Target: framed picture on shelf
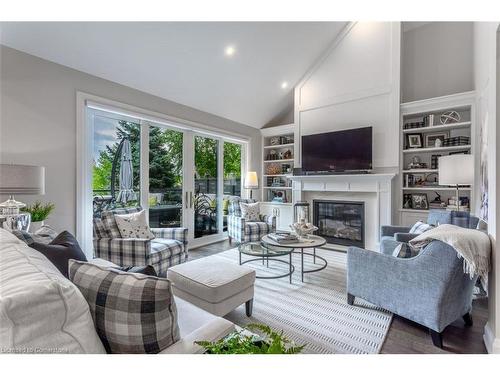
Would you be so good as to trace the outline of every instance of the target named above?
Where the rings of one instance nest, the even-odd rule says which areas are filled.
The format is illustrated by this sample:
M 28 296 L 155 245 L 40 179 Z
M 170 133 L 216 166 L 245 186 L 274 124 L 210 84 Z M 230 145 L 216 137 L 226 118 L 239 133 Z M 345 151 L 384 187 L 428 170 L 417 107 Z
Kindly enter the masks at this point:
M 412 200 L 411 198 L 412 194 L 404 194 L 403 197 L 403 208 L 406 209 L 411 209 L 412 207 Z
M 448 138 L 449 136 L 449 132 L 439 132 L 441 133 L 436 133 L 426 134 L 425 137 L 425 147 L 440 147 L 443 145 L 444 139 Z
M 412 207 L 413 209 L 426 210 L 429 208 L 427 194 L 423 193 L 414 193 L 412 194 L 411 195 L 411 201 Z
M 414 134 L 408 134 L 406 135 L 407 143 L 407 147 L 410 148 L 422 148 L 423 146 L 423 141 L 422 134 L 418 133 Z

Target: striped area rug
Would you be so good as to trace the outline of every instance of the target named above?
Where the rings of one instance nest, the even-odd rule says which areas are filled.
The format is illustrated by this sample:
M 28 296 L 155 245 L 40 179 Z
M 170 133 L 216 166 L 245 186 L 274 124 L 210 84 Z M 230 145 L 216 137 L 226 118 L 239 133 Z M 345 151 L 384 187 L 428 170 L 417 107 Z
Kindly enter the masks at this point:
M 224 317 L 241 326 L 254 322 L 266 324 L 277 330 L 283 330 L 288 337 L 298 344 L 307 344 L 304 353 L 341 353 L 346 354 L 379 353 L 391 323 L 392 314 L 357 298 L 354 306 L 349 306 L 346 302 L 346 254 L 328 250 L 317 250 L 317 254 L 328 260 L 328 266 L 320 272 L 304 274 L 304 284 L 300 280 L 300 254 L 294 254 L 293 261 L 295 268 L 291 285 L 288 277 L 279 279 L 256 279 L 253 314 L 249 319 L 245 314 L 244 304 Z M 268 269 L 259 262 L 252 262 L 245 265 L 255 269 L 258 275 L 268 276 L 286 273 L 287 265 L 270 261 Z M 231 249 L 212 256 L 221 258 L 221 261 L 238 262 L 238 249 Z M 312 257 L 305 257 L 305 269 L 317 267 L 312 261 Z M 248 256 L 243 256 L 243 260 L 252 258 Z

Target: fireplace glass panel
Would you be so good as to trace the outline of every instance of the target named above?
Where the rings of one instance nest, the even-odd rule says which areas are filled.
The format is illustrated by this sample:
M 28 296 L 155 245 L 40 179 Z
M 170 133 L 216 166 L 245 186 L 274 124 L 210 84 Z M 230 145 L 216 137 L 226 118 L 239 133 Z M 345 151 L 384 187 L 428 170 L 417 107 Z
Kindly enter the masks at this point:
M 332 201 L 323 201 L 313 200 L 314 220 L 314 224 L 319 228 L 317 234 L 325 238 L 328 243 L 344 245 L 345 246 L 357 246 L 364 247 L 364 203 L 360 202 Z

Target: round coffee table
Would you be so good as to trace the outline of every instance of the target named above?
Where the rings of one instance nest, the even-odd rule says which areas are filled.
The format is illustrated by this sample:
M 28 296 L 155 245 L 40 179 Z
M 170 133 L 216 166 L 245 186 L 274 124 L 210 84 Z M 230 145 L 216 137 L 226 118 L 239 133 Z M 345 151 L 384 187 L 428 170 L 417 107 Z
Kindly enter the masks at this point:
M 267 235 L 262 237 L 261 242 L 264 247 L 279 248 L 286 249 L 290 249 L 294 252 L 298 252 L 300 249 L 301 259 L 301 277 L 302 283 L 304 280 L 304 274 L 307 273 L 317 272 L 322 270 L 327 267 L 328 263 L 324 258 L 316 254 L 316 248 L 322 246 L 326 244 L 326 240 L 319 236 L 313 235 L 309 235 L 306 239 L 302 239 L 298 242 L 294 243 L 281 244 L 273 240 Z M 304 255 L 312 256 L 314 264 L 316 264 L 316 260 L 319 259 L 324 263 L 321 266 L 313 269 L 307 270 L 304 269 Z M 313 249 L 313 253 L 304 252 L 304 249 L 309 249 L 311 248 Z
M 265 279 L 276 279 L 289 276 L 290 283 L 292 283 L 292 275 L 295 269 L 292 263 L 292 257 L 293 249 L 273 246 L 263 246 L 263 244 L 258 242 L 246 242 L 248 243 L 243 243 L 238 246 L 239 254 L 239 264 L 241 265 L 246 263 L 258 261 L 262 260 L 263 266 L 267 261 L 267 267 L 269 264 L 269 260 L 282 263 L 288 265 L 289 272 L 276 276 L 262 276 L 256 275 L 256 278 Z M 242 254 L 243 254 L 255 257 L 255 259 L 250 259 L 242 262 Z M 275 259 L 278 257 L 285 256 L 289 255 L 289 261 L 281 259 Z

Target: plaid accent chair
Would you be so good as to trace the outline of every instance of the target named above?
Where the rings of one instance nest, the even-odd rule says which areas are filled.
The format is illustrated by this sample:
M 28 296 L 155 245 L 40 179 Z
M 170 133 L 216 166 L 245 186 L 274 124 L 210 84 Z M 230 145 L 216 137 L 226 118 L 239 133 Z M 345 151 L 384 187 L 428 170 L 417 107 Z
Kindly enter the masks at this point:
M 93 241 L 95 257 L 105 259 L 123 267 L 130 266 L 137 266 L 152 265 L 159 276 L 166 276 L 166 272 L 169 267 L 182 263 L 187 260 L 188 256 L 187 241 L 187 228 L 150 228 L 155 236 L 153 240 L 130 238 L 122 238 L 115 220 L 114 214 L 124 214 L 142 211 L 142 207 L 133 207 L 135 208 L 117 209 L 110 211 L 103 211 L 100 218 L 94 218 L 93 228 L 94 230 L 94 237 Z
M 234 240 L 240 243 L 246 242 L 259 241 L 263 236 L 276 230 L 276 216 L 270 215 L 260 215 L 261 222 L 248 222 L 243 218 L 241 213 L 240 202 L 247 203 L 255 203 L 255 199 L 232 199 L 229 204 L 229 213 L 227 218 L 228 226 L 228 234 L 230 243 Z

